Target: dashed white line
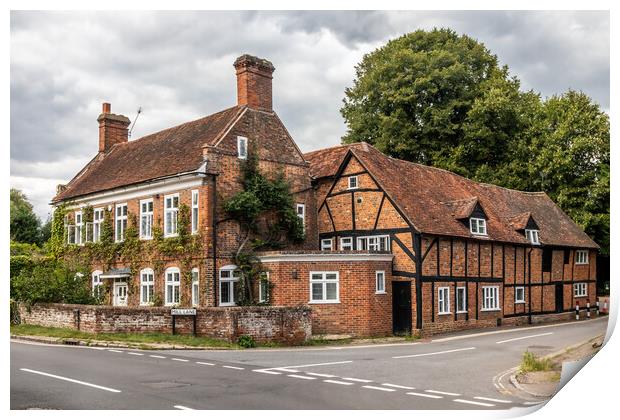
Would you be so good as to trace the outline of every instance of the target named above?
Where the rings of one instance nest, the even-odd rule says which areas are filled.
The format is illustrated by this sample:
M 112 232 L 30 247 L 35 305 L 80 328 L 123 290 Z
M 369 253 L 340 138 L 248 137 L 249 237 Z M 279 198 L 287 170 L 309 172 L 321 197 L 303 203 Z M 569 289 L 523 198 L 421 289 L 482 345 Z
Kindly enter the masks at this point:
M 141 353 L 133 352 L 128 352 L 129 355 L 143 356 L 145 354 Z
M 452 401 L 456 402 L 473 405 L 488 407 L 492 407 L 496 405 L 493 404 L 487 403 L 485 403 L 474 401 L 459 399 L 455 399 Z
M 444 397 L 437 395 L 432 395 L 420 393 L 412 392 L 408 392 L 405 394 L 409 395 L 423 397 L 428 398 L 439 399 Z
M 394 392 L 395 390 L 395 389 L 379 387 L 375 386 L 368 385 L 364 385 L 363 388 L 369 389 L 382 391 L 389 392 Z
M 166 359 L 166 357 L 165 356 L 155 355 L 149 355 L 149 357 L 154 358 L 162 359 Z
M 185 359 L 175 358 L 171 358 L 171 360 L 183 362 L 187 362 L 190 360 Z
M 508 400 L 497 399 L 484 397 L 480 397 L 476 396 L 474 399 L 487 401 L 500 403 L 504 403 L 508 404 L 513 402 L 512 401 Z
M 288 366 L 273 368 L 272 369 L 280 370 L 298 368 L 306 367 L 319 366 L 333 365 L 340 364 L 345 364 L 352 363 L 352 361 L 338 361 L 336 362 L 319 363 L 313 364 L 309 364 L 293 366 Z
M 509 342 L 521 340 L 531 338 L 545 336 L 553 334 L 553 332 L 547 332 L 549 333 L 545 333 L 527 336 L 514 338 L 500 341 L 496 342 L 496 344 L 500 344 Z
M 221 366 L 224 368 L 239 370 L 243 370 L 246 368 L 241 367 L 225 365 Z
M 369 383 L 374 382 L 371 380 L 363 379 L 348 377 L 343 377 L 343 379 L 349 381 L 365 383 Z
M 108 349 L 109 352 L 122 353 L 124 352 L 120 350 L 118 350 L 112 349 Z
M 25 368 L 20 368 L 21 371 L 27 372 L 40 375 L 49 377 L 74 383 L 90 387 L 107 391 L 115 393 L 119 393 L 122 391 L 115 389 L 106 387 L 82 381 L 69 378 L 48 373 L 29 369 Z
M 310 380 L 314 380 L 316 379 L 315 377 L 299 375 L 291 374 L 286 376 L 300 379 Z
M 425 390 L 425 392 L 431 393 L 444 395 L 451 396 L 460 396 L 461 394 L 449 392 L 440 391 L 432 390 Z
M 254 372 L 267 374 L 276 375 L 280 375 L 283 373 L 272 371 L 273 370 L 263 369 L 256 369 L 252 371 Z
M 383 383 L 380 385 L 396 388 L 409 390 L 413 390 L 416 388 L 412 387 L 399 385 L 387 383 Z
M 175 405 L 174 408 L 181 410 L 192 410 L 194 409 L 185 406 L 179 405 Z
M 465 348 L 462 348 L 443 351 L 428 353 L 410 355 L 398 356 L 394 356 L 392 357 L 396 359 L 405 358 L 411 358 L 428 356 L 442 354 L 457 352 L 464 351 L 473 350 L 476 348 L 474 347 L 469 347 Z
M 326 374 L 317 373 L 309 372 L 305 372 L 306 374 L 315 376 L 319 377 L 332 378 L 336 377 L 336 375 Z
M 214 366 L 216 364 L 207 362 L 201 362 L 199 361 L 194 363 L 202 365 Z
M 336 380 L 326 379 L 328 380 L 324 380 L 324 382 L 329 383 L 343 385 L 353 385 L 353 383 L 349 382 L 345 382 Z

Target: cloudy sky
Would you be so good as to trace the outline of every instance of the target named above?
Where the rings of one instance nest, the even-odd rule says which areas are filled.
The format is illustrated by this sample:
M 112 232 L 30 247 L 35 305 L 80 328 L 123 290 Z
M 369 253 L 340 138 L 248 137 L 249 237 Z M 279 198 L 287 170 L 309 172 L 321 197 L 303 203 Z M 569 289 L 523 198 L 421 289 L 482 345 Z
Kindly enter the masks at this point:
M 127 115 L 132 121 L 140 105 L 143 110 L 131 137 L 135 138 L 212 113 L 235 104 L 236 98 L 233 62 L 238 55 L 248 53 L 270 59 L 276 67 L 274 78 L 274 107 L 302 150 L 306 151 L 338 144 L 346 129 L 339 112 L 345 87 L 350 86 L 354 75 L 354 67 L 364 55 L 393 38 L 420 28 L 448 27 L 482 41 L 522 82 L 523 87 L 548 96 L 573 88 L 587 92 L 604 110 L 609 110 L 609 14 L 605 12 L 414 12 L 173 12 L 144 13 L 114 12 L 69 13 L 65 12 L 12 12 L 11 17 L 11 124 L 10 157 L 11 185 L 24 191 L 32 201 L 38 216 L 45 220 L 50 210 L 48 203 L 54 194 L 56 184 L 65 183 L 98 151 L 97 117 L 104 101 L 111 102 L 113 112 Z

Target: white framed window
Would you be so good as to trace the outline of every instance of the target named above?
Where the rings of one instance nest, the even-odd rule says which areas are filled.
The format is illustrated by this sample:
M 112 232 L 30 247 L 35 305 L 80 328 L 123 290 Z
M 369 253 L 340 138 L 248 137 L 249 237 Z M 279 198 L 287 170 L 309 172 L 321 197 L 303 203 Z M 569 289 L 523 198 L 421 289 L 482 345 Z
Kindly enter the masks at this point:
M 178 219 L 179 197 L 179 193 L 169 195 L 164 196 L 164 213 L 165 223 L 164 236 L 167 237 L 178 236 Z
M 382 251 L 390 251 L 390 244 L 389 235 L 379 235 L 375 236 L 357 237 L 357 250 Z
M 92 296 L 98 299 L 102 297 L 102 293 L 103 285 L 102 280 L 100 276 L 103 272 L 99 270 L 97 270 L 92 272 Z
M 192 234 L 198 233 L 199 228 L 199 190 L 192 190 L 191 193 L 191 230 Z
M 349 176 L 348 179 L 348 189 L 357 189 L 358 187 L 358 176 Z
M 385 288 L 385 271 L 376 271 L 375 275 L 376 279 L 376 294 L 382 294 L 386 293 Z
M 483 286 L 482 289 L 483 298 L 482 299 L 482 311 L 495 311 L 500 309 L 499 304 L 499 286 Z
M 467 312 L 467 297 L 466 288 L 464 287 L 457 287 L 456 292 L 456 309 L 457 313 L 463 313 Z
M 238 136 L 237 138 L 237 142 L 238 158 L 241 159 L 247 159 L 248 148 L 247 145 L 248 140 L 246 137 Z
M 125 233 L 127 226 L 127 203 L 123 203 L 121 204 L 117 204 L 115 210 L 115 242 L 122 242 L 124 239 Z
M 305 231 L 305 204 L 301 203 L 297 203 L 296 206 L 296 212 L 297 216 L 301 219 L 304 233 Z
M 100 242 L 101 238 L 101 226 L 103 222 L 104 216 L 104 208 L 95 208 L 93 211 L 93 242 Z
M 270 276 L 269 272 L 263 272 L 260 274 L 259 287 L 259 303 L 266 303 L 269 299 L 269 280 Z
M 70 244 L 75 244 L 76 238 L 76 229 L 75 225 L 72 225 L 68 224 L 70 225 L 66 225 L 67 235 L 67 243 Z
M 450 314 L 450 291 L 449 287 L 438 287 L 438 315 L 445 314 Z
M 219 278 L 219 306 L 234 306 L 236 301 L 235 290 L 235 286 L 239 279 L 239 272 L 236 266 L 232 265 L 221 267 Z
M 192 305 L 195 306 L 199 306 L 200 304 L 200 298 L 199 275 L 199 269 L 197 268 L 193 268 L 191 273 L 192 277 Z
M 519 287 L 515 287 L 515 303 L 525 303 L 525 287 L 521 286 L 517 286 Z
M 332 250 L 333 248 L 333 239 L 329 238 L 327 239 L 322 239 L 321 242 L 321 250 Z
M 76 211 L 75 214 L 75 243 L 79 245 L 83 243 L 82 238 L 82 227 L 83 229 L 82 212 L 80 211 Z
M 152 239 L 153 235 L 153 199 L 140 200 L 140 239 Z
M 470 218 L 470 230 L 472 234 L 481 235 L 487 235 L 487 233 L 486 220 L 482 218 Z
M 526 239 L 532 244 L 536 245 L 540 244 L 539 237 L 539 230 L 530 229 L 526 229 L 525 232 Z
M 149 305 L 153 303 L 154 297 L 154 272 L 151 268 L 146 268 L 140 271 L 140 305 Z
M 340 238 L 340 249 L 343 250 L 353 250 L 353 241 L 352 237 L 342 237 L 344 238 Z
M 172 267 L 165 270 L 165 306 L 171 306 L 180 304 L 180 271 L 177 267 Z
M 310 272 L 310 303 L 339 303 L 339 272 Z
M 576 283 L 573 285 L 574 291 L 574 297 L 586 297 L 588 296 L 587 289 L 587 283 Z
M 588 251 L 586 250 L 577 250 L 576 252 L 575 263 L 579 265 L 586 264 L 588 264 Z

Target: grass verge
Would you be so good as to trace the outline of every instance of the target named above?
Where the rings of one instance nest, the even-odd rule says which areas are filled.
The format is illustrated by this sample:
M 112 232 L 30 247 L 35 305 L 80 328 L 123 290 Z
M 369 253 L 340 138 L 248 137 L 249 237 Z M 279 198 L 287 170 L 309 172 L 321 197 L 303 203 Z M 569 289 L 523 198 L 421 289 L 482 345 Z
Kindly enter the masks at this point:
M 532 352 L 526 351 L 523 355 L 522 361 L 520 367 L 520 372 L 523 373 L 532 372 L 547 371 L 551 371 L 555 369 L 555 364 L 550 360 L 546 358 L 540 358 L 536 357 Z

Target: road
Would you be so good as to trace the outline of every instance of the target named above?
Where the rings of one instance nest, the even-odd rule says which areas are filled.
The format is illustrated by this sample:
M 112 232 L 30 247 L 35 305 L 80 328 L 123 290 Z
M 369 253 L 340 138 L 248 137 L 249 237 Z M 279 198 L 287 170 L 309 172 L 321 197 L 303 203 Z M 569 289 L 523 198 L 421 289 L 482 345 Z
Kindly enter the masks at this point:
M 355 346 L 206 351 L 153 351 L 50 345 L 11 341 L 11 409 L 41 408 L 46 409 L 448 409 L 527 410 L 542 400 L 526 399 L 500 392 L 493 380 L 498 374 L 518 365 L 524 351 L 530 349 L 541 356 L 605 333 L 607 322 L 606 318 L 562 324 L 449 335 L 436 338 L 429 342 L 419 342 Z

